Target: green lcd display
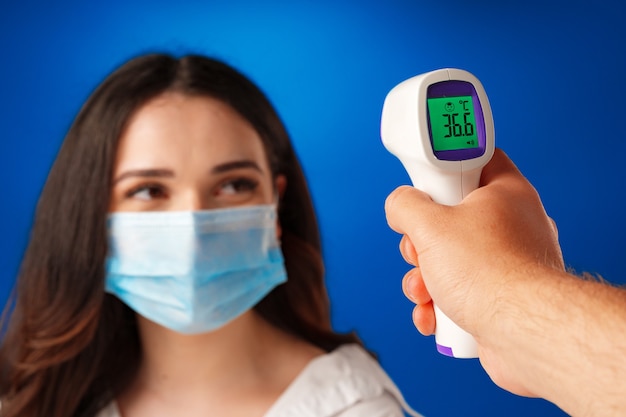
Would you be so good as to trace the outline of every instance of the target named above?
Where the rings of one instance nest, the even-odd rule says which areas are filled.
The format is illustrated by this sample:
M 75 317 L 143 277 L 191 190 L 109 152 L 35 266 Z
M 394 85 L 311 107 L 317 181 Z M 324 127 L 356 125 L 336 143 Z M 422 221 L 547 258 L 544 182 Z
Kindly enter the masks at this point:
M 427 99 L 433 147 L 435 151 L 442 151 L 475 148 L 479 146 L 478 141 L 473 101 L 471 96 L 456 96 L 452 97 L 431 98 Z

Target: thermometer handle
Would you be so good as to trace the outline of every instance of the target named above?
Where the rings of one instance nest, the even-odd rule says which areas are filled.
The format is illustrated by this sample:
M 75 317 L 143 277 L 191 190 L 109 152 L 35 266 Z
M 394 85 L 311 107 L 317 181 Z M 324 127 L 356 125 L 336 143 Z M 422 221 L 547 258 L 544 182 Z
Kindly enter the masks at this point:
M 435 172 L 431 166 L 426 169 L 420 169 L 420 164 L 415 161 L 405 167 L 415 187 L 425 192 L 436 202 L 440 204 L 451 205 L 459 204 L 466 195 L 478 188 L 482 167 L 472 169 L 468 171 L 463 171 L 462 162 L 459 163 L 459 172 L 444 171 Z M 449 318 L 435 305 L 436 328 L 435 333 L 435 338 L 438 351 L 445 355 L 457 358 L 478 358 L 478 350 L 476 342 L 472 335 L 468 333 L 457 325 Z

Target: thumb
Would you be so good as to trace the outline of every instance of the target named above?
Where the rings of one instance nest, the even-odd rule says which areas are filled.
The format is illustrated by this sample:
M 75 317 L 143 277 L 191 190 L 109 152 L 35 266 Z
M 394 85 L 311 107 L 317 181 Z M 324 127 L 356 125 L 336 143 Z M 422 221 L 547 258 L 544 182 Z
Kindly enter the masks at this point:
M 496 148 L 492 158 L 483 169 L 481 176 L 481 186 L 493 183 L 496 183 L 502 180 L 506 180 L 510 178 L 518 178 L 523 177 L 520 171 L 514 163 L 503 150 Z

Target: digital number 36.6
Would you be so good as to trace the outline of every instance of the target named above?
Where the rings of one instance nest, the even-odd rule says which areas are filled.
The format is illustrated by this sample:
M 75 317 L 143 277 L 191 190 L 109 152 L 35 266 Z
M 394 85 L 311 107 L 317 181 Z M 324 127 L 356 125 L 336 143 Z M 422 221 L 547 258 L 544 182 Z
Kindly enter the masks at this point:
M 452 113 L 442 114 L 443 117 L 447 118 L 447 122 L 443 127 L 448 129 L 448 133 L 443 137 L 447 138 L 449 137 L 453 137 L 474 136 L 474 127 L 472 122 L 468 120 L 468 116 L 472 116 L 470 112 L 464 112 L 463 115 L 463 124 L 459 123 L 456 119 L 459 117 L 459 113 Z

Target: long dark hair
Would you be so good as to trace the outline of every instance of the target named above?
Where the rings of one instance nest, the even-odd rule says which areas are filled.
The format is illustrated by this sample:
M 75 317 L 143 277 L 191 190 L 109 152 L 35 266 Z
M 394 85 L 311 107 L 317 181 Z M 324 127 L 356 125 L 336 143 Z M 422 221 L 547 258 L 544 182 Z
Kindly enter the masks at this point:
M 289 281 L 275 289 L 255 307 L 260 314 L 276 326 L 328 351 L 344 343 L 359 341 L 355 335 L 341 335 L 332 331 L 326 290 L 324 285 L 320 238 L 313 206 L 302 170 L 285 128 L 265 95 L 247 78 L 231 67 L 217 60 L 191 55 L 177 59 L 168 55 L 154 54 L 133 59 L 111 74 L 95 91 L 83 106 L 67 135 L 49 175 L 39 201 L 29 246 L 24 257 L 13 298 L 14 308 L 8 320 L 3 320 L 2 331 L 7 331 L 0 349 L 0 415 L 38 417 L 92 416 L 124 388 L 136 372 L 141 353 L 134 312 L 113 296 L 104 292 L 104 267 L 107 248 L 106 219 L 110 196 L 112 173 L 119 138 L 133 113 L 149 100 L 167 91 L 212 97 L 227 103 L 251 123 L 262 139 L 273 175 L 285 175 L 287 186 L 279 205 L 282 245 Z

